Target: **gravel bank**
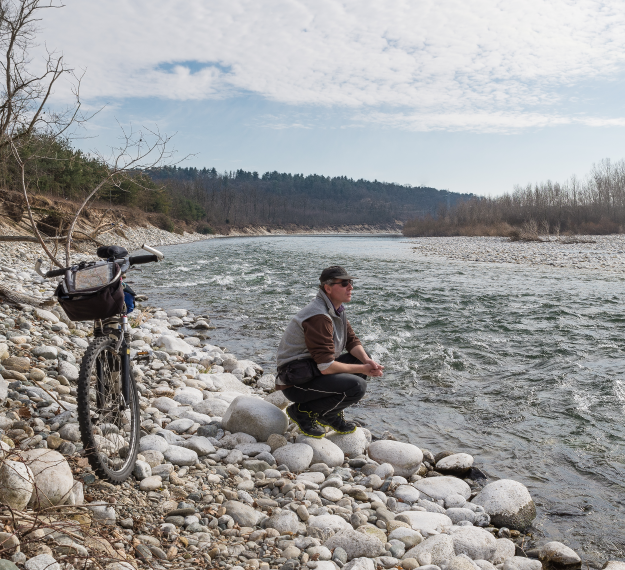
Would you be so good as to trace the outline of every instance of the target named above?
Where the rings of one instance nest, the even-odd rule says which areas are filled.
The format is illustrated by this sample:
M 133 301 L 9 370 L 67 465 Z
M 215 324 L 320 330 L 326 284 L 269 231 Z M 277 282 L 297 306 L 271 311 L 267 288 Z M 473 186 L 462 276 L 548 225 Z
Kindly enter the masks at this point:
M 85 461 L 77 428 L 75 379 L 91 330 L 90 323 L 70 323 L 57 310 L 0 305 L 0 445 L 4 450 L 0 467 L 0 515 L 5 522 L 0 567 L 33 569 L 70 570 L 84 566 L 119 570 L 143 567 L 166 568 L 212 567 L 237 570 L 250 569 L 372 570 L 379 568 L 442 570 L 538 570 L 542 568 L 581 568 L 581 558 L 562 543 L 535 543 L 530 532 L 536 508 L 526 488 L 514 480 L 485 481 L 478 460 L 462 452 L 422 450 L 417 442 L 397 442 L 390 436 L 376 441 L 364 427 L 349 435 L 330 433 L 322 441 L 303 437 L 282 412 L 287 403 L 280 392 L 273 392 L 274 378 L 253 362 L 207 342 L 208 315 L 194 315 L 181 308 L 167 311 L 146 307 L 137 310 L 131 351 L 149 350 L 150 362 L 132 365 L 140 394 L 142 437 L 135 475 L 118 488 L 96 478 Z M 56 284 L 44 281 L 31 270 L 37 253 L 22 243 L 3 248 L 0 269 L 3 283 L 32 296 L 48 298 Z M 154 234 L 145 234 L 121 243 L 131 249 L 144 241 L 161 246 Z M 54 463 L 53 469 L 42 469 L 42 453 Z M 39 519 L 36 512 L 47 506 L 49 510 Z
M 426 256 L 433 256 L 462 261 L 490 263 L 505 263 L 538 266 L 543 265 L 556 267 L 615 272 L 621 273 L 625 271 L 625 235 L 609 235 L 607 236 L 576 236 L 572 238 L 553 239 L 546 242 L 511 242 L 508 238 L 494 237 L 445 237 L 411 238 L 408 243 L 414 243 L 415 253 Z M 583 240 L 591 243 L 567 243 L 567 239 Z

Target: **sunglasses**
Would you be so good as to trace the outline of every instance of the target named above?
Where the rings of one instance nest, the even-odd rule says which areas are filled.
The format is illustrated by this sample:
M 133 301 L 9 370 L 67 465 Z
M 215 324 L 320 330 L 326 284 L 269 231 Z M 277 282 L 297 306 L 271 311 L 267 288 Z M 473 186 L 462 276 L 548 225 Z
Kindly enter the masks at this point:
M 339 281 L 332 283 L 332 286 L 336 285 L 340 285 L 343 287 L 353 286 L 353 280 L 351 279 L 347 279 L 345 280 Z

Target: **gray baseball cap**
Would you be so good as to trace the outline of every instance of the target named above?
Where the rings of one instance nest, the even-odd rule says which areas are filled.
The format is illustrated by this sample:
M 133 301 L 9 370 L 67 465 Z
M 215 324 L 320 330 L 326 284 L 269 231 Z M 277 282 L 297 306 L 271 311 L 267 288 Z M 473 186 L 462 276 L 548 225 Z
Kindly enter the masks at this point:
M 319 278 L 321 283 L 334 279 L 355 279 L 355 277 L 349 275 L 347 271 L 342 267 L 337 265 L 326 268 L 322 271 L 320 278 Z

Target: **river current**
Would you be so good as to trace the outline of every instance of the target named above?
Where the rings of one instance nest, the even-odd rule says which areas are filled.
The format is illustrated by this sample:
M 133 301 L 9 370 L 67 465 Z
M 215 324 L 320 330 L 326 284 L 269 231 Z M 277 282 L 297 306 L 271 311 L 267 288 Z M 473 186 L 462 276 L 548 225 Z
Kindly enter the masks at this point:
M 281 334 L 292 315 L 314 298 L 321 268 L 339 263 L 359 278 L 347 309 L 349 321 L 367 349 L 386 367 L 384 378 L 370 379 L 366 398 L 351 413 L 377 435 L 389 430 L 398 438 L 436 452 L 444 450 L 473 454 L 480 469 L 490 478 L 514 478 L 528 486 L 539 511 L 532 530 L 542 543 L 546 538 L 566 542 L 597 568 L 607 559 L 625 559 L 625 295 L 622 276 L 570 269 L 456 261 L 420 256 L 408 239 L 387 237 L 287 236 L 217 239 L 164 248 L 166 261 L 130 273 L 136 291 L 150 295 L 150 304 L 166 308 L 181 307 L 209 315 L 216 330 L 209 331 L 212 344 L 223 345 L 240 358 L 250 358 L 275 373 L 275 353 Z

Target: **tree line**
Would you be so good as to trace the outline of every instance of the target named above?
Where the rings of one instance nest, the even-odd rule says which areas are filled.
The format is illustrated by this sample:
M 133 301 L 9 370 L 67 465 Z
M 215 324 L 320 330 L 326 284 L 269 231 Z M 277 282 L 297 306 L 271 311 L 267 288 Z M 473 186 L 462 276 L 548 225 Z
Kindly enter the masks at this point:
M 523 186 L 515 186 L 513 192 L 497 197 L 475 197 L 458 201 L 451 208 L 443 204 L 435 214 L 415 217 L 404 225 L 404 234 L 408 236 L 499 235 L 513 235 L 521 229 L 534 228 L 538 232 L 546 234 L 588 234 L 593 235 L 617 233 L 623 233 L 625 225 L 625 160 L 613 162 L 608 158 L 593 166 L 589 174 L 582 180 L 574 176 L 562 183 L 549 181 Z
M 403 222 L 411 218 L 435 213 L 441 204 L 452 207 L 459 201 L 472 196 L 423 186 L 416 187 L 377 181 L 357 180 L 343 176 L 336 177 L 270 172 L 262 174 L 241 170 L 220 173 L 214 168 L 174 167 L 155 168 L 145 172 L 154 181 L 162 184 L 171 197 L 177 201 L 177 208 L 197 206 L 203 211 L 202 220 L 215 227 L 231 226 L 296 224 L 311 227 L 363 224 L 391 224 L 397 221 Z

